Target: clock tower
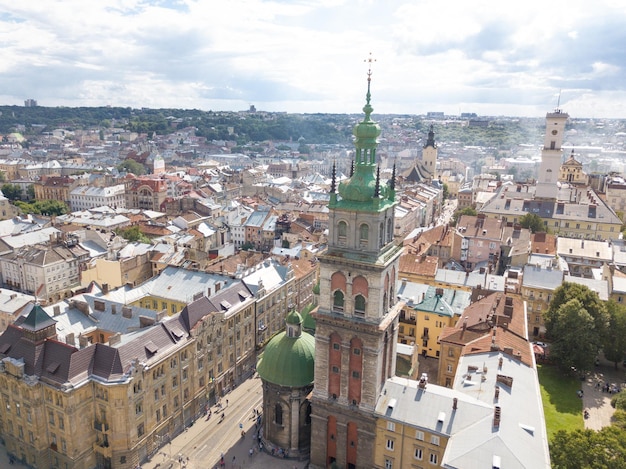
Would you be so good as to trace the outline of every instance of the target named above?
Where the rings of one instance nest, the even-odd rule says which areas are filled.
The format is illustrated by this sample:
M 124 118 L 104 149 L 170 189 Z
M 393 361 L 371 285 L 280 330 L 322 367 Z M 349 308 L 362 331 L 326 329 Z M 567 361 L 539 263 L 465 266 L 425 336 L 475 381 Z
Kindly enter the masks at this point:
M 320 258 L 320 283 L 319 306 L 316 314 L 314 387 L 312 398 L 312 418 L 311 461 L 312 467 L 324 468 L 333 464 L 343 468 L 371 467 L 374 452 L 375 430 L 374 408 L 385 381 L 395 374 L 395 357 L 399 309 L 395 299 L 395 289 L 401 246 L 394 241 L 395 167 L 391 179 L 384 185 L 380 179 L 380 170 L 376 157 L 380 126 L 371 119 L 372 107 L 370 103 L 371 67 L 368 72 L 365 117 L 354 128 L 355 157 L 350 178 L 337 186 L 334 167 L 330 194 L 328 250 Z
M 535 193 L 535 198 L 544 199 L 556 200 L 558 195 L 558 188 L 557 184 L 560 173 L 560 169 L 563 159 L 563 153 L 562 146 L 565 130 L 565 125 L 569 115 L 556 108 L 555 111 L 546 115 L 546 129 L 544 139 L 544 146 L 542 150 L 540 168 Z

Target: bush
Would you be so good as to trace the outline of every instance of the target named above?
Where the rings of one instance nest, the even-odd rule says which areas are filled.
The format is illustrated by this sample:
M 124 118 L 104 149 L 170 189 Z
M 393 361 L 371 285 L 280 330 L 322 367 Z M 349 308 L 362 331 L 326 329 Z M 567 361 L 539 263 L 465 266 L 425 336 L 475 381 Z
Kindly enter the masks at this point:
M 620 392 L 616 394 L 611 398 L 611 403 L 612 407 L 623 411 L 626 411 L 626 392 Z

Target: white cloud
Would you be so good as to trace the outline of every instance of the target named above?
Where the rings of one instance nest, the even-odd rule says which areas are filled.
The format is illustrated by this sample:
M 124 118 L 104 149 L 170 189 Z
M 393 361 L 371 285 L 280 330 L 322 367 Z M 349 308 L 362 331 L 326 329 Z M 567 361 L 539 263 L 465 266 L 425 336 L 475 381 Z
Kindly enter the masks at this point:
M 626 117 L 624 74 L 626 56 L 621 45 L 626 41 L 626 11 L 619 0 L 527 1 L 512 6 L 493 0 L 462 2 L 451 0 L 372 0 L 355 2 L 346 0 L 232 0 L 224 3 L 216 0 L 61 0 L 53 2 L 0 0 L 0 78 L 3 84 L 2 104 L 22 104 L 25 98 L 36 98 L 41 105 L 110 105 L 238 110 L 252 105 L 271 111 L 359 113 L 364 101 L 367 65 L 362 62 L 370 51 L 377 60 L 373 67 L 372 100 L 376 113 L 422 113 L 432 110 L 489 114 L 542 115 L 554 105 L 550 95 L 563 88 L 562 108 L 574 116 Z

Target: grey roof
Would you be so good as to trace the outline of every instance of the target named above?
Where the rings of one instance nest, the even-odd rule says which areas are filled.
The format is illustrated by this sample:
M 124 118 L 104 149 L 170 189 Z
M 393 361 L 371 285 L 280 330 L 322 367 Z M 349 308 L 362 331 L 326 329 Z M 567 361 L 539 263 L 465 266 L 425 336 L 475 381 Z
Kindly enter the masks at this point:
M 550 461 L 547 436 L 538 380 L 535 367 L 529 366 L 507 354 L 495 352 L 464 355 L 460 360 L 453 389 L 483 402 L 494 409 L 489 418 L 477 419 L 474 424 L 454 434 L 448 442 L 441 465 L 448 468 L 474 468 L 493 467 L 494 456 L 500 459 L 502 468 L 550 468 Z M 493 419 L 496 406 L 500 408 L 500 421 L 498 426 L 494 426 Z M 500 389 L 497 400 L 494 395 L 496 387 Z M 503 383 L 507 378 L 511 378 L 511 384 Z M 502 358 L 502 366 L 498 365 Z
M 563 272 L 555 269 L 548 269 L 535 264 L 524 266 L 524 271 L 522 280 L 522 284 L 524 287 L 537 288 L 552 290 L 561 285 L 563 281 Z
M 564 282 L 574 283 L 583 285 L 587 287 L 591 290 L 596 292 L 601 300 L 608 301 L 609 297 L 609 286 L 607 280 L 600 280 L 580 277 L 568 276 L 564 276 Z

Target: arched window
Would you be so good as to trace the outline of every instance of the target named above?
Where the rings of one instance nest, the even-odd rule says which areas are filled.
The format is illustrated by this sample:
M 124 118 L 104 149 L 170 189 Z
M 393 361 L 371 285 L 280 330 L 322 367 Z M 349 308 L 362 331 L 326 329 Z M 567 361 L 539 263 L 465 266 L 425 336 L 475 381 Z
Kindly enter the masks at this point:
M 282 425 L 283 421 L 283 412 L 282 407 L 280 403 L 275 404 L 275 423 L 278 425 Z
M 366 247 L 368 246 L 369 234 L 369 225 L 365 224 L 361 224 L 360 228 L 359 229 L 359 243 L 361 247 Z
M 379 228 L 379 247 L 382 247 L 384 244 L 384 226 L 383 222 L 381 222 Z
M 386 233 L 387 237 L 387 241 L 389 242 L 393 240 L 393 225 L 392 218 L 389 218 L 387 221 L 387 231 Z
M 340 221 L 337 226 L 337 240 L 338 244 L 342 245 L 346 245 L 347 233 L 347 223 L 344 221 Z
M 333 301 L 333 311 L 343 312 L 344 310 L 344 294 L 341 290 L 337 290 L 334 294 Z
M 366 300 L 364 296 L 359 294 L 355 298 L 354 305 L 355 315 L 361 316 L 365 316 L 365 312 Z

